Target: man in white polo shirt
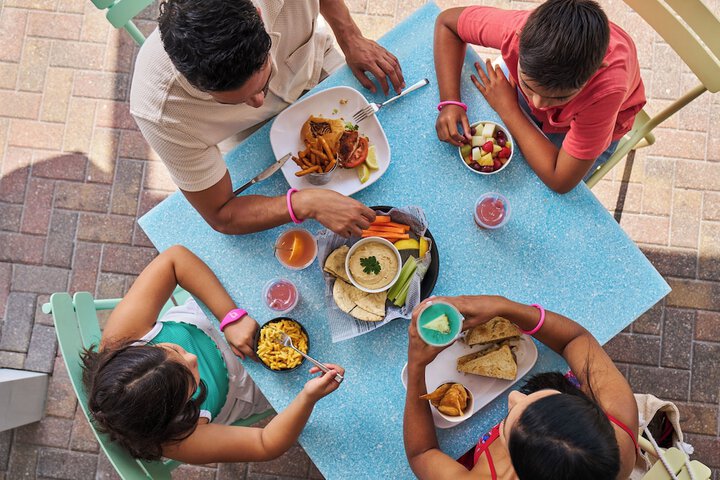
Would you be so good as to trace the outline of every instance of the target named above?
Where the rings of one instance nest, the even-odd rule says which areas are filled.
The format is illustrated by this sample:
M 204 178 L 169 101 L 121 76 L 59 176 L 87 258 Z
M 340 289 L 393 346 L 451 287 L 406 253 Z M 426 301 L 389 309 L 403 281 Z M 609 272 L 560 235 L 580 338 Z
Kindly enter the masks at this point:
M 254 195 L 233 196 L 231 179 L 217 144 L 276 115 L 342 63 L 342 57 L 334 48 L 329 34 L 317 28 L 318 15 L 322 14 L 336 35 L 349 67 L 364 86 L 374 91 L 376 87 L 366 74 L 370 73 L 380 84 L 385 94 L 389 93 L 388 79 L 398 93 L 405 85 L 398 60 L 380 45 L 363 37 L 342 0 L 217 0 L 168 0 L 161 4 L 158 29 L 149 36 L 138 54 L 131 90 L 130 109 L 145 138 L 167 166 L 171 176 L 188 200 L 215 230 L 229 234 L 243 234 L 271 228 L 288 222 L 293 218 L 313 218 L 342 236 L 357 235 L 374 220 L 375 212 L 355 200 L 328 190 L 308 189 L 287 196 L 269 197 Z

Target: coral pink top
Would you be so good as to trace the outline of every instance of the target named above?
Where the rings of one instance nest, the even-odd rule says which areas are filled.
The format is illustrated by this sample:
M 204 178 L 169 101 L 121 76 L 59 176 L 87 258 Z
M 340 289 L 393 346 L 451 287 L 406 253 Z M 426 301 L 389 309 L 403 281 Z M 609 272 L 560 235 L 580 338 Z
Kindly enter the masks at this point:
M 575 158 L 593 160 L 606 150 L 613 140 L 618 140 L 631 129 L 635 116 L 646 102 L 635 45 L 629 35 L 619 27 L 611 22 L 609 47 L 604 58 L 604 64 L 583 87 L 580 93 L 565 105 L 539 110 L 526 98 L 534 117 L 541 122 L 543 131 L 547 133 L 567 133 L 563 143 L 563 149 Z M 459 18 L 457 28 L 460 38 L 465 42 L 499 49 L 513 79 L 518 83 L 519 35 L 531 11 L 506 10 L 488 7 L 466 7 Z

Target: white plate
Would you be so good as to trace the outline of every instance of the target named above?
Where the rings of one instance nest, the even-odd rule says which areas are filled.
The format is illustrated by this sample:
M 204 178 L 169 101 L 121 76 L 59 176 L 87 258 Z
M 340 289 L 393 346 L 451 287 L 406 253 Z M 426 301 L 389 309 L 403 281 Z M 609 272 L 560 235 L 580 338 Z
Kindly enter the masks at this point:
M 310 115 L 332 118 L 340 118 L 352 123 L 352 116 L 369 103 L 361 93 L 351 87 L 339 86 L 316 93 L 293 104 L 278 114 L 270 130 L 270 142 L 276 158 L 280 158 L 289 152 L 295 155 L 305 148 L 299 130 Z M 337 168 L 331 180 L 325 185 L 313 185 L 304 177 L 298 177 L 294 174 L 300 169 L 293 161 L 287 161 L 282 168 L 282 172 L 290 186 L 297 189 L 316 188 L 333 190 L 346 195 L 351 195 L 371 185 L 384 174 L 390 164 L 390 147 L 386 136 L 376 116 L 374 115 L 359 123 L 359 131 L 369 138 L 370 145 L 374 145 L 379 169 L 372 171 L 369 180 L 361 184 L 355 169 Z M 348 100 L 344 105 L 340 104 L 340 100 Z
M 458 372 L 456 368 L 456 358 L 483 349 L 479 346 L 468 347 L 462 340 L 458 340 L 452 345 L 441 352 L 426 368 L 426 384 L 428 392 L 432 392 L 440 385 L 447 382 L 454 382 L 463 384 L 472 394 L 474 398 L 474 414 L 521 379 L 534 366 L 538 355 L 536 347 L 530 336 L 522 335 L 516 353 L 518 372 L 516 379 L 511 381 L 486 377 Z M 435 408 L 431 407 L 435 426 L 444 429 L 456 426 L 463 422 L 452 423 L 441 417 Z M 403 385 L 407 390 L 407 362 L 400 373 Z

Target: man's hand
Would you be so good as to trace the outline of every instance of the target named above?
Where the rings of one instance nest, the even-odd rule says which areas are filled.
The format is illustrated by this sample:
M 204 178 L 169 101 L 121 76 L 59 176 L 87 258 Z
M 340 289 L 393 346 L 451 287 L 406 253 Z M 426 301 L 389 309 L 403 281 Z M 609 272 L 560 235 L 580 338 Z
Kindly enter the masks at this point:
M 225 337 L 233 352 L 244 360 L 247 357 L 257 360 L 254 350 L 254 338 L 258 328 L 257 322 L 247 314 L 238 321 L 227 326 L 224 330 Z
M 475 64 L 475 68 L 479 76 L 471 75 L 471 80 L 491 107 L 502 117 L 515 109 L 520 109 L 517 100 L 517 90 L 516 85 L 512 78 L 506 78 L 500 66 L 493 67 L 490 60 L 486 59 L 487 76 L 477 61 Z
M 334 232 L 346 238 L 352 236 L 360 237 L 363 229 L 367 229 L 375 219 L 375 212 L 361 203 L 349 197 L 330 190 L 316 189 L 307 189 L 295 193 L 292 198 L 294 210 L 300 218 L 313 218 Z
M 342 47 L 346 57 L 346 62 L 355 76 L 363 86 L 372 92 L 376 92 L 376 85 L 367 77 L 366 72 L 370 72 L 381 85 L 383 93 L 387 96 L 389 92 L 388 77 L 396 93 L 400 93 L 405 86 L 405 82 L 398 59 L 379 44 L 362 36 L 357 36 L 347 42 L 347 46 Z
M 436 121 L 436 130 L 438 137 L 441 141 L 449 143 L 456 146 L 461 146 L 470 142 L 472 134 L 467 115 L 463 107 L 455 105 L 445 105 L 440 112 Z M 458 124 L 462 125 L 462 133 L 459 133 Z

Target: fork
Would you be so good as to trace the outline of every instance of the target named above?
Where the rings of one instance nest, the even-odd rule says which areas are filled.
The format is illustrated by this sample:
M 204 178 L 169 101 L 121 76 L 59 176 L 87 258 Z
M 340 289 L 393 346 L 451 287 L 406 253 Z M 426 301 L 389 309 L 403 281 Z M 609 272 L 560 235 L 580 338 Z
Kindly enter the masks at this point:
M 286 333 L 276 329 L 274 330 L 279 333 L 280 337 L 275 340 L 284 346 L 289 347 L 297 352 L 321 370 L 327 374 L 330 370 L 328 367 L 298 349 L 293 345 L 292 340 Z M 345 379 L 339 372 L 335 377 L 335 381 L 339 384 Z
M 379 109 L 392 102 L 430 83 L 429 80 L 425 78 L 407 88 L 399 94 L 379 104 L 370 102 L 367 106 L 362 108 L 353 115 L 353 119 L 354 123 L 358 123 L 375 114 Z

